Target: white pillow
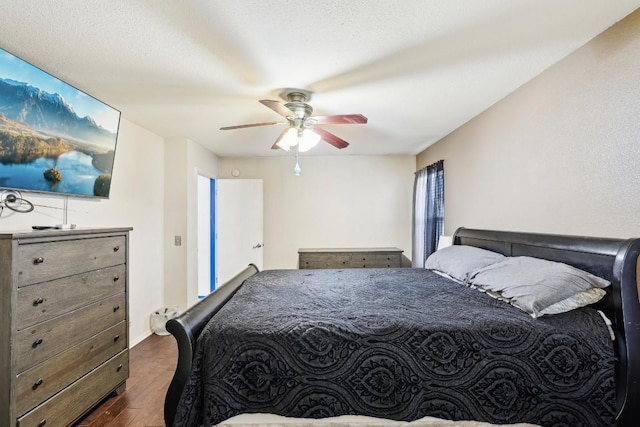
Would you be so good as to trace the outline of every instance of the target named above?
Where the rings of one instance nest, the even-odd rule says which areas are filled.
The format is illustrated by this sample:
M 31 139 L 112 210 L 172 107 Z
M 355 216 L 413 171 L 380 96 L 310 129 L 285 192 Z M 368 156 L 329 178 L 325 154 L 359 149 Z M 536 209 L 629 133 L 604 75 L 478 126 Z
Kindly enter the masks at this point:
M 551 309 L 551 311 L 562 309 L 562 305 L 552 308 L 555 304 L 565 301 L 565 307 L 583 303 L 584 295 L 574 299 L 566 303 L 567 299 L 594 288 L 606 288 L 611 282 L 566 264 L 529 257 L 510 257 L 501 262 L 482 268 L 469 276 L 469 283 L 475 286 L 490 291 L 498 292 L 513 305 L 535 317 L 546 314 L 545 310 Z M 587 296 L 593 298 L 593 295 Z
M 425 269 L 442 272 L 462 282 L 466 282 L 470 274 L 482 268 L 504 260 L 506 257 L 501 254 L 475 247 L 462 245 L 453 245 L 441 249 L 431 254 L 425 261 Z

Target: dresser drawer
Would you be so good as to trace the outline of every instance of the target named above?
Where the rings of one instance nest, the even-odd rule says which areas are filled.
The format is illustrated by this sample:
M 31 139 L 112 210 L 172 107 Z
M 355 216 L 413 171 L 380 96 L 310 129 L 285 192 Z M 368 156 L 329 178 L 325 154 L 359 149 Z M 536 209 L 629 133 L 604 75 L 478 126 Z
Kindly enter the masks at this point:
M 125 254 L 126 241 L 124 236 L 115 236 L 89 239 L 66 240 L 50 242 L 26 244 L 19 245 L 16 262 L 18 271 L 17 282 L 18 287 L 49 280 L 125 263 L 126 253 Z
M 43 361 L 120 322 L 125 319 L 126 311 L 126 293 L 121 293 L 90 305 L 17 332 L 15 349 L 18 373 Z
M 74 310 L 93 302 L 125 291 L 126 281 L 126 269 L 124 264 L 118 266 L 106 268 L 59 279 L 19 288 L 17 292 L 17 330 L 25 329 L 24 328 Z
M 326 268 L 330 269 L 335 268 L 344 268 L 350 266 L 350 255 L 315 254 L 304 254 L 306 255 L 301 255 L 299 259 L 300 269 L 317 269 Z
M 356 253 L 351 254 L 351 262 L 350 264 L 351 268 L 370 268 L 375 267 L 376 259 L 376 254 Z
M 394 254 L 390 254 L 388 255 L 376 255 L 375 262 L 376 266 L 380 268 L 401 268 L 401 259 L 400 255 Z
M 28 427 L 49 426 L 53 427 L 66 426 L 70 424 L 81 416 L 89 409 L 127 379 L 128 375 L 128 352 L 125 350 L 107 362 L 39 406 L 18 419 L 17 427 Z
M 126 322 L 122 321 L 117 325 L 102 332 L 97 335 L 18 375 L 16 381 L 17 404 L 16 413 L 21 415 L 33 408 L 67 386 L 126 348 L 127 342 L 126 336 L 127 332 Z

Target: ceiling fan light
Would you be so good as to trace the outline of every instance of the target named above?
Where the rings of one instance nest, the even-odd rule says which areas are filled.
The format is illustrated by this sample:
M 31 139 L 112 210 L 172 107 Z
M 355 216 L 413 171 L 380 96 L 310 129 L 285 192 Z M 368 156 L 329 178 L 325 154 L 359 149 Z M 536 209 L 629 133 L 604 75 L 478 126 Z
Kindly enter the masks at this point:
M 317 145 L 321 138 L 321 136 L 313 131 L 308 130 L 304 132 L 300 138 L 298 142 L 299 146 L 298 148 L 299 152 L 305 152 Z
M 290 151 L 291 147 L 292 147 L 298 144 L 298 140 L 297 133 L 296 129 L 290 128 L 282 138 L 278 141 L 276 145 L 280 148 L 286 151 Z

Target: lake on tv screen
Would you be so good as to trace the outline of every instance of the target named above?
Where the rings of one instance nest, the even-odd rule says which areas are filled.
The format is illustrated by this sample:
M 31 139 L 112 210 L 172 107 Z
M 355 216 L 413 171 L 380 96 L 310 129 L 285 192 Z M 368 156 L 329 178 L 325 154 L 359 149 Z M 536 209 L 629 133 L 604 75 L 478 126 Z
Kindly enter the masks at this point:
M 29 163 L 4 165 L 0 163 L 0 187 L 39 191 L 55 192 L 93 196 L 94 183 L 97 177 L 103 173 L 92 165 L 92 157 L 77 151 L 71 151 L 59 156 L 57 160 L 46 158 L 40 158 Z M 62 176 L 62 180 L 56 184 L 45 179 L 43 172 L 56 165 Z

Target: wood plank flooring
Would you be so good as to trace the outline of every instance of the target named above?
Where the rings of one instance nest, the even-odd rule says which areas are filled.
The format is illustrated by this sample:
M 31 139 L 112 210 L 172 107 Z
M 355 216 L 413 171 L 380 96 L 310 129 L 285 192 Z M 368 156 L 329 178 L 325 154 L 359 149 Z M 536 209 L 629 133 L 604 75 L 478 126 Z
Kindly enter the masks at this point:
M 79 427 L 165 427 L 163 410 L 166 391 L 175 371 L 178 354 L 176 342 L 173 336 L 160 336 L 153 334 L 134 347 L 130 349 L 130 375 L 126 385 L 126 391 L 118 396 L 109 397 L 75 425 Z

